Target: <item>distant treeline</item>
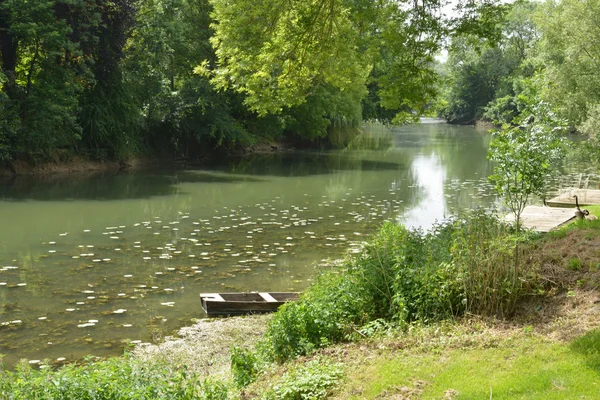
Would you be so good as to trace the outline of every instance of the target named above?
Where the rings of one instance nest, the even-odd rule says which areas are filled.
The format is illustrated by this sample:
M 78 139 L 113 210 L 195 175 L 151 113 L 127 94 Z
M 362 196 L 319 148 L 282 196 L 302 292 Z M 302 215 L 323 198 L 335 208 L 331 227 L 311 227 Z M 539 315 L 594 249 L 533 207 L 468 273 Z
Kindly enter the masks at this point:
M 594 137 L 600 129 L 600 45 L 600 0 L 520 1 L 514 2 L 501 25 L 502 37 L 496 42 L 469 35 L 454 37 L 450 45 L 447 62 L 442 69 L 445 79 L 445 86 L 437 104 L 440 115 L 454 123 L 471 123 L 479 119 L 487 119 L 499 124 L 509 123 L 530 104 L 546 103 L 573 129 Z

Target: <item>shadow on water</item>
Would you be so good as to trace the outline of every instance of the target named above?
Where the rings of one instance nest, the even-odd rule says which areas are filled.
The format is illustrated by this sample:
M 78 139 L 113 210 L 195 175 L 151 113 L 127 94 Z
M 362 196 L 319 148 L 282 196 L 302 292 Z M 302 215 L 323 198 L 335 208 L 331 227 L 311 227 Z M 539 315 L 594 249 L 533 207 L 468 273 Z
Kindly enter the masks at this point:
M 183 189 L 177 185 L 200 183 L 206 184 L 221 183 L 259 182 L 267 179 L 256 176 L 305 176 L 329 174 L 333 171 L 349 171 L 353 170 L 372 171 L 397 170 L 407 167 L 397 162 L 375 161 L 338 153 L 290 153 L 288 154 L 264 154 L 232 158 L 225 164 L 220 160 L 185 170 L 124 172 L 116 173 L 45 176 L 45 177 L 20 176 L 0 180 L 0 200 L 9 201 L 35 200 L 42 201 L 75 200 L 109 200 L 142 199 L 158 196 L 168 196 L 181 193 Z
M 106 200 L 143 199 L 155 196 L 167 196 L 182 192 L 177 185 L 187 183 L 233 183 L 255 181 L 261 180 L 251 177 L 220 174 L 201 171 L 180 171 L 174 170 L 170 172 L 154 173 L 150 171 L 127 173 L 62 175 L 45 177 L 18 176 L 13 178 L 0 180 L 0 200 L 11 201 L 33 200 L 44 201 L 69 200 Z
M 396 162 L 364 159 L 355 155 L 345 154 L 339 153 L 298 153 L 258 155 L 247 156 L 230 159 L 229 163 L 226 168 L 220 167 L 223 172 L 250 175 L 293 176 L 297 177 L 329 174 L 333 171 L 390 171 L 408 168 L 407 164 L 402 162 Z

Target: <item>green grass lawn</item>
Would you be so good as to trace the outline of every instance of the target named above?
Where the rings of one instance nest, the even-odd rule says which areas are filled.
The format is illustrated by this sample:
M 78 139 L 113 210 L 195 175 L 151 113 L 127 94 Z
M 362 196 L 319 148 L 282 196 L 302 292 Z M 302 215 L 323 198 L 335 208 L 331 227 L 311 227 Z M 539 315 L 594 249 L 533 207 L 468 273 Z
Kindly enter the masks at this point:
M 453 349 L 418 354 L 408 351 L 401 351 L 392 357 L 386 356 L 377 358 L 364 367 L 349 371 L 346 382 L 340 389 L 339 398 L 367 399 L 404 398 L 410 397 L 393 397 L 413 392 L 413 398 L 426 399 L 561 399 L 596 399 L 600 397 L 600 333 L 594 331 L 571 344 L 550 343 L 534 337 L 510 340 L 495 348 Z

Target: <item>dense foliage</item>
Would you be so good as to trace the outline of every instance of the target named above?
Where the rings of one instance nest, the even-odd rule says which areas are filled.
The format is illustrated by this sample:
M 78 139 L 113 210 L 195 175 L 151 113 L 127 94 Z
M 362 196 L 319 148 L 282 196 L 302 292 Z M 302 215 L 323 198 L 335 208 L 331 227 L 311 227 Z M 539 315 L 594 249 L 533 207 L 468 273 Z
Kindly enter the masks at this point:
M 491 37 L 495 31 L 484 26 L 494 26 L 496 0 L 460 2 L 463 17 L 453 20 L 440 16 L 440 0 L 406 1 L 377 1 L 318 0 L 306 1 L 134 0 L 1 0 L 0 5 L 0 162 L 8 164 L 17 160 L 62 160 L 79 155 L 120 160 L 147 152 L 188 157 L 286 136 L 300 142 L 344 145 L 365 118 L 387 121 L 412 119 L 424 112 L 435 95 L 437 78 L 434 59 L 444 37 L 453 30 Z
M 599 1 L 516 1 L 510 5 L 497 0 L 459 1 L 448 16 L 440 0 L 396 1 L 313 0 L 309 1 L 135 0 L 100 1 L 96 0 L 4 0 L 0 2 L 0 162 L 9 164 L 16 160 L 62 160 L 78 155 L 118 160 L 146 153 L 190 157 L 286 137 L 298 143 L 344 145 L 366 119 L 401 122 L 413 120 L 434 108 L 451 123 L 470 123 L 482 117 L 500 123 L 511 123 L 524 109 L 520 97 L 534 85 L 542 99 L 574 128 L 594 137 L 600 124 L 597 49 Z M 448 42 L 448 57 L 442 64 L 436 57 Z
M 596 137 L 600 124 L 600 71 L 599 66 L 600 50 L 596 43 L 600 37 L 600 1 L 556 0 L 537 1 L 517 0 L 497 26 L 503 33 L 498 41 L 492 41 L 469 34 L 454 36 L 449 47 L 448 61 L 444 66 L 445 83 L 443 93 L 438 103 L 438 112 L 450 122 L 459 123 L 471 123 L 478 119 L 487 119 L 500 125 L 504 123 L 514 124 L 515 118 L 522 114 L 529 116 L 528 103 L 522 99 L 531 98 L 531 90 L 556 113 L 558 118 L 564 119 L 572 131 L 578 130 L 592 138 Z
M 515 243 L 509 229 L 494 217 L 479 212 L 467 217 L 437 225 L 430 231 L 409 230 L 400 225 L 387 223 L 365 247 L 361 254 L 346 261 L 343 266 L 323 273 L 311 287 L 304 292 L 300 301 L 287 304 L 281 308 L 270 323 L 263 349 L 272 359 L 280 361 L 311 352 L 315 349 L 360 335 L 368 335 L 389 326 L 399 327 L 414 321 L 428 322 L 455 317 L 468 312 L 486 315 L 509 316 L 514 312 L 515 303 L 525 286 L 529 272 L 514 266 Z

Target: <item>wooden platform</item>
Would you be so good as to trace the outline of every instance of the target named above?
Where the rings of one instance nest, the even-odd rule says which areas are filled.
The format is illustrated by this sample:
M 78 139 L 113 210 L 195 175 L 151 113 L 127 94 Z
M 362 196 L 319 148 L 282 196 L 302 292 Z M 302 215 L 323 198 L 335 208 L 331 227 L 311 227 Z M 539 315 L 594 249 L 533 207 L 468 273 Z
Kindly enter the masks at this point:
M 548 232 L 553 229 L 557 228 L 575 219 L 575 208 L 546 207 L 542 206 L 526 206 L 521 216 L 521 221 L 522 227 L 539 232 Z M 510 213 L 505 219 L 511 222 L 514 222 L 514 216 Z
M 562 193 L 558 196 L 551 199 L 547 201 L 547 205 L 554 207 L 575 207 L 575 200 L 573 195 L 578 195 L 578 201 L 580 206 L 592 205 L 596 205 L 600 204 L 600 190 L 580 189 L 573 189 Z

